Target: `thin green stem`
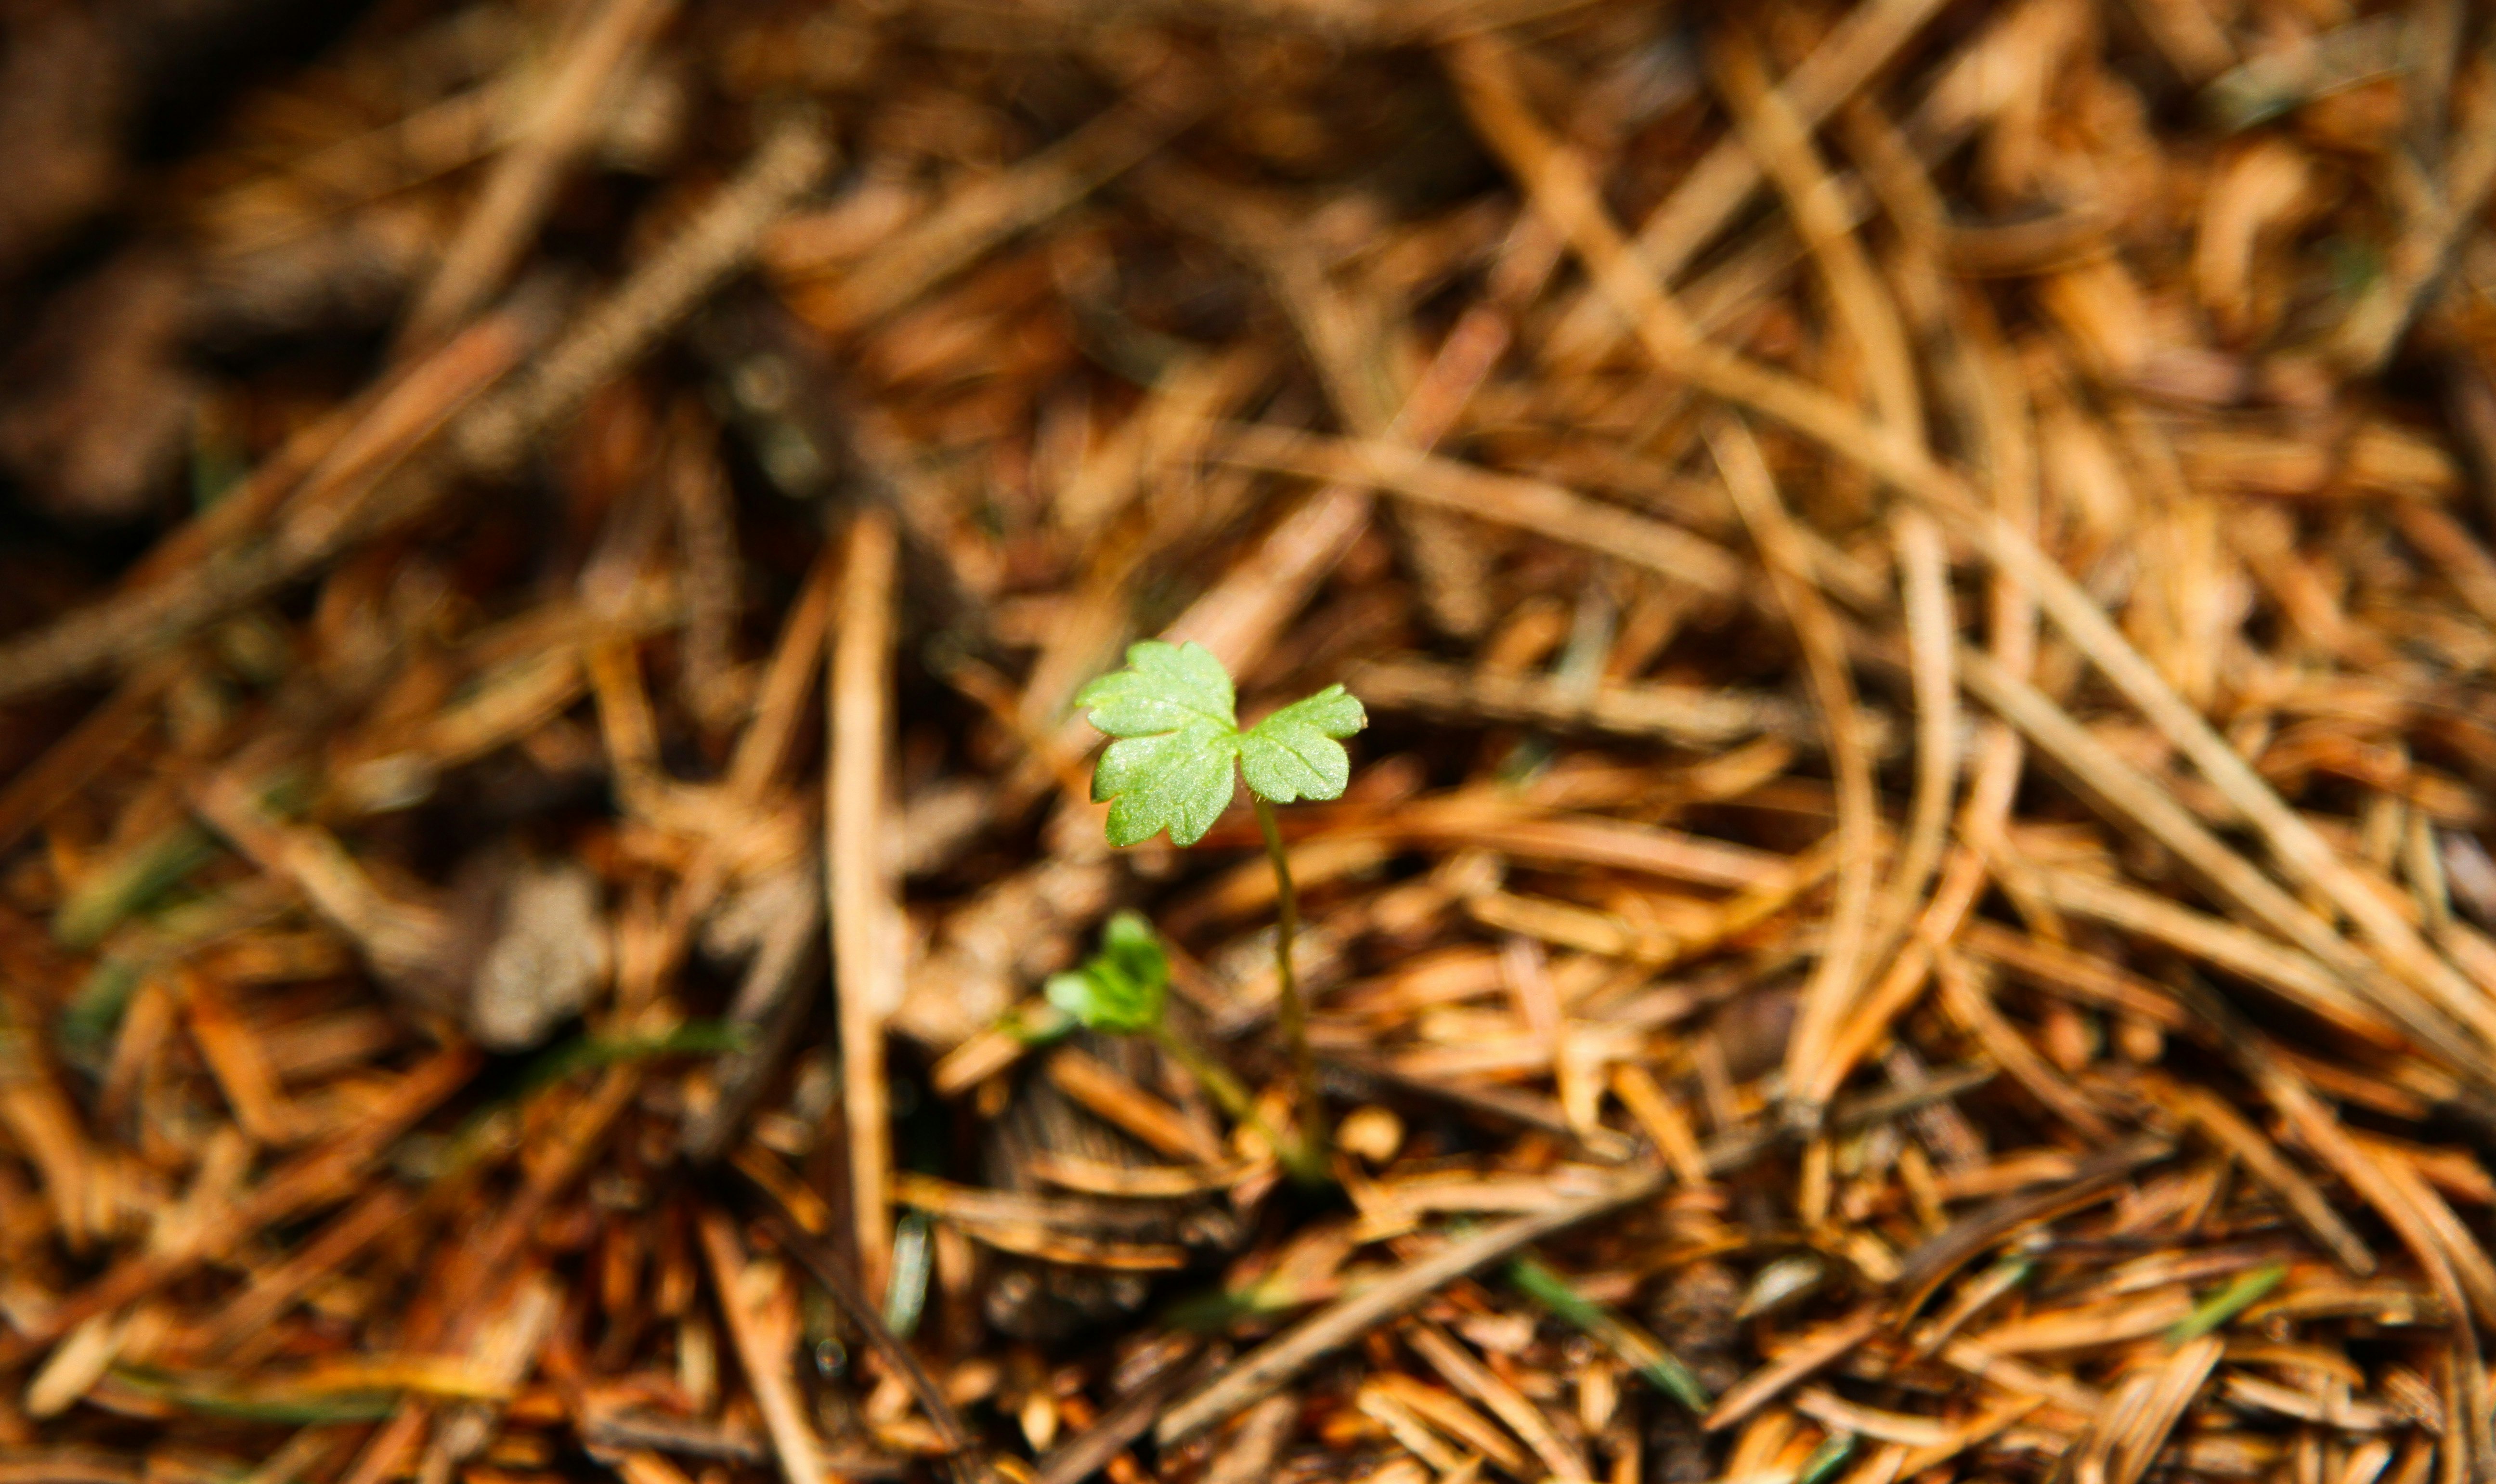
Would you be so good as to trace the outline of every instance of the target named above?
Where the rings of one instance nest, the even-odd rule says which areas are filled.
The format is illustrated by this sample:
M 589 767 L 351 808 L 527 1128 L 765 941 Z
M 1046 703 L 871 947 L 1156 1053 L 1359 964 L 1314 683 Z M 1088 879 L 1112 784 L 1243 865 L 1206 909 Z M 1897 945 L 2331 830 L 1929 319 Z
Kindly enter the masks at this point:
M 1295 1178 L 1306 1183 L 1326 1179 L 1325 1162 L 1304 1139 L 1286 1140 L 1259 1115 L 1250 1092 L 1221 1061 L 1178 1033 L 1166 1020 L 1154 1024 L 1146 1033 L 1159 1047 L 1180 1064 L 1232 1120 L 1246 1126 L 1265 1142 Z
M 1306 1009 L 1297 988 L 1294 963 L 1294 949 L 1298 924 L 1297 904 L 1287 855 L 1271 803 L 1250 792 L 1277 886 L 1278 927 L 1276 955 L 1278 977 L 1278 1020 L 1290 1048 L 1297 1084 L 1302 1140 L 1314 1163 L 1323 1169 L 1328 1138 L 1317 1067 L 1307 1035 Z
M 1243 1085 L 1221 1062 L 1175 1031 L 1165 1020 L 1154 1024 L 1145 1033 L 1196 1080 L 1231 1119 L 1238 1122 L 1253 1122 L 1258 1120 L 1251 1096 Z

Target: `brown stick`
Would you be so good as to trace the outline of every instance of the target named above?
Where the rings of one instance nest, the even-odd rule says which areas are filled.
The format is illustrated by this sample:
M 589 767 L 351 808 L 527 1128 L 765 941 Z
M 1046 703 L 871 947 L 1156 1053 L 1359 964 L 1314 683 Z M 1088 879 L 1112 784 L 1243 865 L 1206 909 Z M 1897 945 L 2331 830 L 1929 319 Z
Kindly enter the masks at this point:
M 806 1418 L 791 1373 L 787 1342 L 795 1337 L 767 1333 L 760 1315 L 749 1310 L 740 1283 L 749 1264 L 729 1217 L 714 1210 L 702 1212 L 697 1220 L 701 1244 L 715 1283 L 719 1305 L 788 1484 L 823 1484 L 822 1447 Z
M 645 353 L 692 309 L 751 260 L 765 231 L 812 188 L 831 160 L 831 148 L 817 118 L 797 113 L 781 121 L 743 167 L 690 224 L 575 324 L 520 382 L 473 414 L 454 430 L 454 449 L 467 466 L 480 471 L 502 471 L 515 464 L 532 437 L 570 418 L 593 391 Z
M 892 618 L 898 543 L 890 513 L 870 508 L 851 527 L 827 696 L 827 887 L 839 1018 L 856 1235 L 862 1285 L 869 1294 L 881 1293 L 890 1267 L 890 1140 L 884 1054 L 885 1024 L 902 992 L 899 884 L 891 868 L 887 772 L 892 723 L 890 707 Z
M 539 328 L 517 313 L 483 321 L 396 378 L 296 435 L 227 499 L 166 536 L 115 593 L 33 631 L 0 642 L 0 702 L 136 662 L 164 650 L 191 631 L 250 602 L 294 573 L 327 559 L 306 512 L 327 511 L 326 521 L 369 500 L 376 484 L 409 479 L 404 468 L 454 415 L 475 416 L 474 399 L 506 375 L 537 338 Z M 283 510 L 292 514 L 275 535 L 255 540 L 262 526 Z

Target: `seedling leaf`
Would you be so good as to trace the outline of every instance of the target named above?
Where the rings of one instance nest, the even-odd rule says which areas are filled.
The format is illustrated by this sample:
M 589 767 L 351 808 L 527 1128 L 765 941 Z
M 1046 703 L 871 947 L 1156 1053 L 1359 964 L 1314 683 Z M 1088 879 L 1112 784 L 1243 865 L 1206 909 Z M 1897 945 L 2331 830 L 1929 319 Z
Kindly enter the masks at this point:
M 1160 1024 L 1164 1011 L 1168 980 L 1168 960 L 1150 926 L 1138 914 L 1120 911 L 1105 926 L 1103 950 L 1076 969 L 1050 976 L 1045 991 L 1047 1002 L 1089 1029 L 1121 1034 L 1148 1034 Z
M 1135 845 L 1167 829 L 1174 844 L 1186 846 L 1201 838 L 1229 805 L 1233 791 L 1232 767 L 1238 744 L 1235 732 L 1213 734 L 1190 731 L 1126 739 L 1111 742 L 1096 770 L 1093 786 L 1094 801 L 1112 801 L 1105 831 L 1109 843 L 1119 846 Z
M 1076 696 L 1094 726 L 1114 738 L 1094 774 L 1093 798 L 1112 805 L 1105 831 L 1112 845 L 1134 845 L 1167 829 L 1173 843 L 1184 847 L 1202 837 L 1232 800 L 1234 761 L 1257 795 L 1272 803 L 1339 798 L 1349 779 L 1350 758 L 1338 740 L 1358 731 L 1367 721 L 1359 702 L 1337 684 L 1285 708 L 1243 734 L 1236 726 L 1234 687 L 1219 660 L 1200 645 L 1143 641 L 1128 648 L 1128 668 L 1100 677 Z
M 1233 682 L 1212 652 L 1192 642 L 1175 646 L 1151 639 L 1131 646 L 1126 653 L 1129 668 L 1098 677 L 1078 694 L 1076 704 L 1092 710 L 1092 724 L 1113 737 L 1133 737 L 1195 729 L 1228 733 L 1236 727 Z
M 1365 712 L 1359 701 L 1338 683 L 1271 713 L 1240 737 L 1241 767 L 1251 789 L 1271 803 L 1290 803 L 1299 799 L 1330 800 L 1340 797 L 1349 780 L 1350 759 L 1339 739 L 1357 733 L 1366 723 Z
M 1232 684 L 1217 658 L 1199 645 L 1142 641 L 1128 648 L 1129 668 L 1094 679 L 1076 698 L 1098 729 L 1117 739 L 1106 751 L 1093 778 L 1093 799 L 1112 803 L 1106 833 L 1113 845 L 1132 845 L 1167 829 L 1174 844 L 1185 846 L 1201 838 L 1231 802 L 1233 761 L 1239 752 Z
M 1168 957 L 1158 936 L 1144 916 L 1130 909 L 1115 912 L 1105 925 L 1100 958 L 1132 980 L 1165 986 L 1169 978 Z
M 1052 974 L 1045 985 L 1046 1001 L 1088 1029 L 1122 1034 L 1139 1033 L 1154 1022 L 1145 1000 L 1135 995 L 1138 987 L 1100 975 L 1088 967 Z

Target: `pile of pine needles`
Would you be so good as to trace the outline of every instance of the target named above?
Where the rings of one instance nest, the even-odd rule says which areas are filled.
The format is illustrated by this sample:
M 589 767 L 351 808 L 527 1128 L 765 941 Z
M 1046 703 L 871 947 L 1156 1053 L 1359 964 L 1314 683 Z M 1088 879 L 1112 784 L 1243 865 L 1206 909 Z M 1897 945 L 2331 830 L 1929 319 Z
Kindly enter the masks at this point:
M 0 1484 L 666 1484 L 887 1479 L 1830 1484 L 2168 1477 L 2348 1484 L 2496 1481 L 2496 21 L 2461 0 L 1794 0 L 1728 8 L 1591 0 L 393 0 L 182 83 L 138 36 L 300 6 L 24 0 L 0 61 Z M 1312 1132 L 1277 1010 L 1277 888 L 1244 798 L 1195 847 L 1107 845 L 1079 690 L 1152 636 L 1202 645 L 1238 679 L 1241 717 L 1340 682 L 1368 710 L 1342 798 L 1282 810 L 1326 1163 L 1287 1176 L 1279 1145 Z M 1170 1018 L 1244 1098 L 1148 1039 L 1070 1030 L 1043 993 L 1131 908 L 1164 949 Z

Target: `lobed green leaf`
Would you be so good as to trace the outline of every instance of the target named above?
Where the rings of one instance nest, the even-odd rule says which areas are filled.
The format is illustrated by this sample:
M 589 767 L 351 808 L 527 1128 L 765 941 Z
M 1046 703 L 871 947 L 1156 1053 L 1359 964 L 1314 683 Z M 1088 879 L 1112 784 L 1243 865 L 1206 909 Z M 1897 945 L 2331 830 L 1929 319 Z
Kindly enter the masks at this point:
M 1112 737 L 1136 737 L 1187 730 L 1235 731 L 1235 698 L 1232 679 L 1213 653 L 1193 642 L 1175 646 L 1156 639 L 1131 645 L 1127 652 L 1128 668 L 1096 678 L 1077 694 L 1076 705 L 1089 710 L 1091 724 Z
M 1202 837 L 1229 805 L 1233 791 L 1232 766 L 1239 747 L 1236 733 L 1208 738 L 1184 732 L 1118 740 L 1106 750 L 1094 775 L 1093 798 L 1112 803 L 1106 829 L 1109 843 L 1120 846 L 1137 844 L 1167 829 L 1173 843 L 1185 847 Z
M 1238 745 L 1232 683 L 1217 658 L 1200 645 L 1143 641 L 1127 649 L 1128 668 L 1096 679 L 1076 696 L 1095 727 L 1117 739 L 1107 750 L 1094 775 L 1093 799 L 1112 803 L 1106 833 L 1112 845 L 1133 845 L 1167 830 L 1174 843 L 1183 846 L 1200 839 L 1230 803 Z
M 1240 736 L 1241 766 L 1251 790 L 1271 803 L 1290 803 L 1299 799 L 1331 800 L 1341 796 L 1350 779 L 1349 754 L 1337 739 L 1351 736 L 1366 726 L 1365 709 L 1339 683 L 1275 711 Z
M 1128 647 L 1126 668 L 1092 680 L 1076 698 L 1095 727 L 1114 738 L 1093 774 L 1093 799 L 1111 804 L 1105 833 L 1112 845 L 1133 846 L 1166 830 L 1173 843 L 1184 847 L 1201 838 L 1232 802 L 1236 765 L 1257 796 L 1274 803 L 1339 798 L 1349 781 L 1350 758 L 1339 741 L 1367 724 L 1362 705 L 1338 684 L 1284 708 L 1244 733 L 1236 727 L 1235 689 L 1218 658 L 1200 645 L 1143 641 Z

